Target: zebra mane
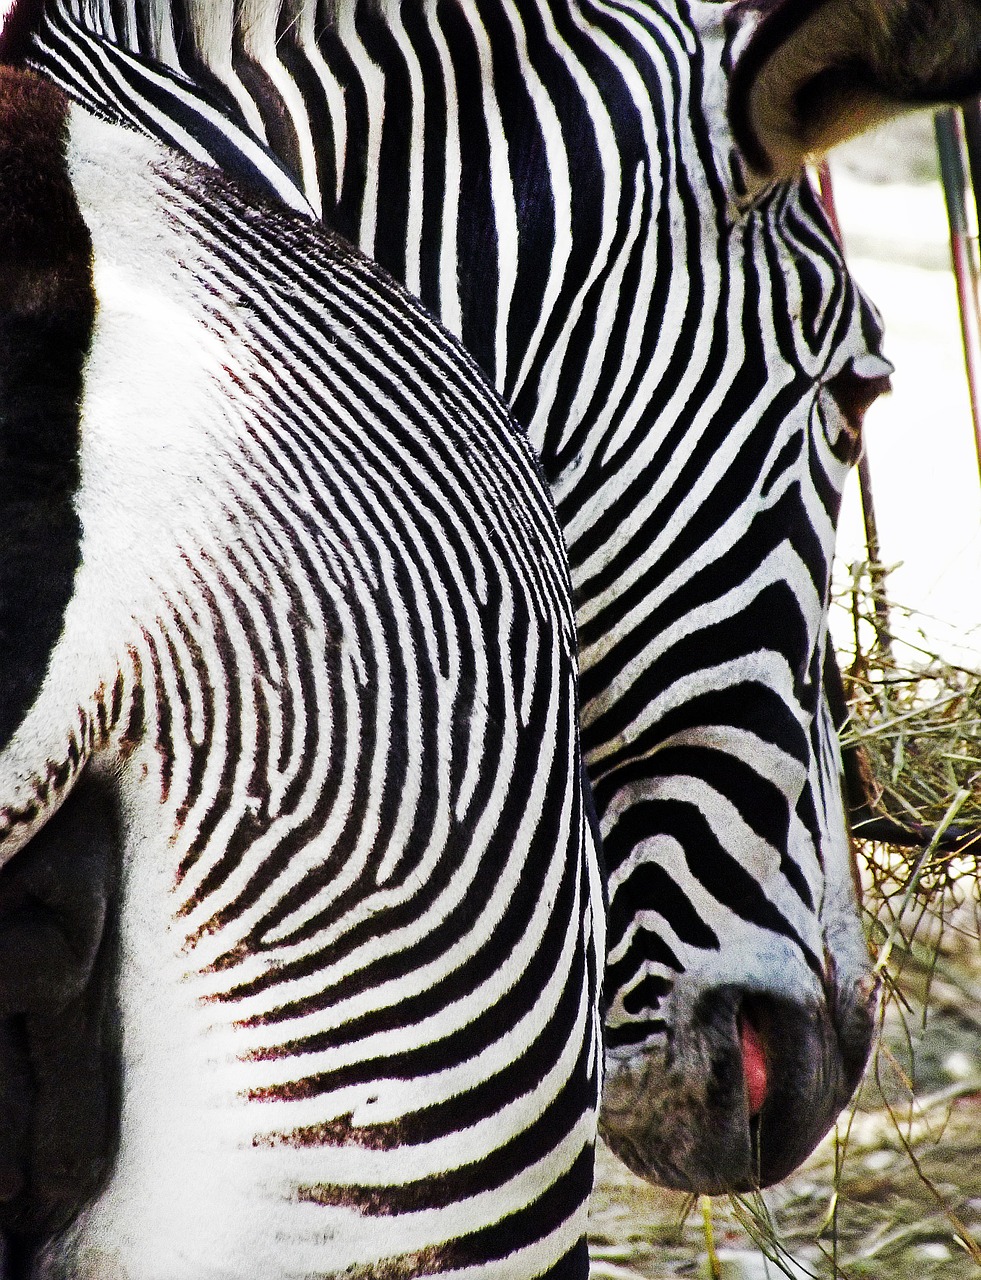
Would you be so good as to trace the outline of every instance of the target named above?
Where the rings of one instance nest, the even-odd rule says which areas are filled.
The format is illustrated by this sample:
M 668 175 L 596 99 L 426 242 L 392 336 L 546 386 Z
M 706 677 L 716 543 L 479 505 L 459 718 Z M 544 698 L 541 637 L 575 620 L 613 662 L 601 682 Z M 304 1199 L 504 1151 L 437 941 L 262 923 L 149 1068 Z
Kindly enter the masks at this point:
M 150 29 L 156 42 L 165 41 L 171 24 L 178 23 L 180 29 L 173 34 L 178 41 L 190 39 L 196 52 L 209 68 L 227 62 L 235 48 L 259 55 L 292 27 L 301 38 L 310 38 L 326 29 L 335 27 L 346 9 L 353 8 L 357 0 L 185 0 L 178 6 L 171 0 L 149 0 L 147 11 Z M 366 0 L 366 8 L 381 14 L 398 9 L 398 0 Z M 159 54 L 159 44 L 152 52 Z

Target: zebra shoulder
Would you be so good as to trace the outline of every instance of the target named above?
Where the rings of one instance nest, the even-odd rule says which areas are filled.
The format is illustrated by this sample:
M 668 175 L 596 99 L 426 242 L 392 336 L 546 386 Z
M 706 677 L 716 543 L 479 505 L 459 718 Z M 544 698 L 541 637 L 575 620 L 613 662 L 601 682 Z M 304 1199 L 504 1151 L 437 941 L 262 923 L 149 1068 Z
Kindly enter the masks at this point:
M 730 79 L 729 111 L 735 138 L 754 171 L 768 181 L 791 177 L 807 159 L 909 109 L 965 99 L 981 91 L 981 17 L 976 6 L 963 0 L 770 0 L 744 9 L 762 10 L 762 15 L 739 56 Z

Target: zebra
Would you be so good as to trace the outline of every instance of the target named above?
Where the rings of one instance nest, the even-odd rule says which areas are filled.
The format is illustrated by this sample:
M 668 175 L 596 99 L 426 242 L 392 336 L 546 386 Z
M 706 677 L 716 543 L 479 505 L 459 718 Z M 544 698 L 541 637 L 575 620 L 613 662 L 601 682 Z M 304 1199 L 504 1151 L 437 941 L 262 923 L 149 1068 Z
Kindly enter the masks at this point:
M 2 517 L 0 623 L 0 857 L 4 865 L 0 959 L 14 957 L 31 908 L 46 932 L 30 944 L 44 990 L 14 965 L 0 974 L 0 1014 L 25 1014 L 27 1047 L 44 1068 L 35 1120 L 71 1127 L 81 1106 L 95 1152 L 60 1134 L 39 1134 L 35 1174 L 2 1210 L 14 1237 L 7 1275 L 62 1280 L 286 1280 L 316 1276 L 585 1277 L 585 1208 L 591 1185 L 602 1054 L 599 1006 L 605 923 L 597 843 L 580 761 L 575 633 L 567 565 L 546 485 L 528 444 L 461 348 L 379 269 L 320 227 L 147 138 L 94 115 L 29 70 L 0 68 Z M 105 1024 L 120 1028 L 119 1123 L 85 1100 L 71 1069 L 111 1082 L 114 1046 Z M 76 951 L 74 967 L 46 953 L 59 928 Z M 84 1003 L 101 963 L 113 1005 Z M 96 953 L 114 898 L 116 955 Z M 5 1039 L 1 1066 L 26 1101 Z
M 907 105 L 963 96 L 979 88 L 978 18 L 964 0 L 793 0 L 729 4 L 680 0 L 181 0 L 46 0 L 15 52 L 84 105 L 222 168 L 340 232 L 400 280 L 470 351 L 528 432 L 551 487 L 571 564 L 580 648 L 582 737 L 601 826 L 609 896 L 602 1133 L 638 1174 L 699 1193 L 765 1185 L 787 1175 L 824 1135 L 858 1082 L 872 1039 L 875 992 L 840 793 L 838 747 L 824 692 L 830 567 L 841 488 L 860 447 L 863 411 L 889 383 L 880 320 L 851 278 L 803 166 L 808 155 Z

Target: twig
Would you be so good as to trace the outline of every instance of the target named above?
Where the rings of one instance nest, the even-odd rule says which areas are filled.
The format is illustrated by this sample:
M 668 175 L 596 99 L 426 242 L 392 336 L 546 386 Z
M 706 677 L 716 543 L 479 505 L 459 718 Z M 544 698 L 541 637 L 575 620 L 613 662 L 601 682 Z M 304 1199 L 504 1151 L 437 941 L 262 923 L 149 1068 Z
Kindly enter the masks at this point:
M 711 1197 L 702 1194 L 699 1198 L 708 1265 L 712 1280 L 722 1280 L 722 1270 L 715 1246 Z
M 900 921 L 912 900 L 921 876 L 935 851 L 944 833 L 970 796 L 970 791 L 962 789 L 957 792 L 948 808 L 931 841 L 918 860 L 911 875 L 895 922 L 884 943 L 875 967 L 877 973 L 882 971 L 888 963 L 899 927 Z

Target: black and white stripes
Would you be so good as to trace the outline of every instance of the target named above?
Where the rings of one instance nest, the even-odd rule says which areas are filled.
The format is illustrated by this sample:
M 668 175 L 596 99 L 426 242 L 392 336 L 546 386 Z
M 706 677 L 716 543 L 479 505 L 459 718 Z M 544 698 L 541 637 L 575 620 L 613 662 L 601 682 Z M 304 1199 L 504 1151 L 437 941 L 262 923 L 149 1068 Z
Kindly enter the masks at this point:
M 293 193 L 402 280 L 461 338 L 526 426 L 551 484 L 571 563 L 582 664 L 581 721 L 610 875 L 606 1133 L 638 1170 L 674 1184 L 705 1191 L 780 1177 L 823 1132 L 850 1089 L 869 1040 L 867 968 L 841 811 L 833 737 L 822 690 L 828 581 L 837 505 L 855 438 L 829 384 L 883 378 L 878 321 L 849 279 L 815 198 L 805 180 L 748 195 L 748 170 L 726 123 L 727 78 L 757 19 L 746 7 L 667 0 L 625 4 L 595 0 L 423 0 L 417 3 L 110 4 L 51 0 L 29 57 L 82 100 L 171 140 L 200 114 L 229 121 L 210 158 L 260 186 L 265 180 L 236 132 L 244 127 L 293 176 Z M 761 1115 L 747 1117 L 741 1058 L 747 1023 L 767 1043 L 770 1091 Z M 132 57 L 173 81 L 164 125 L 139 114 L 140 87 L 116 69 Z M 210 103 L 205 113 L 183 86 L 188 76 Z
M 111 780 L 121 798 L 124 852 L 118 979 L 123 1065 L 120 1147 L 107 1188 L 34 1262 L 34 1277 L 160 1280 L 357 1275 L 585 1276 L 584 1231 L 600 1078 L 598 974 L 604 935 L 598 870 L 581 788 L 573 624 L 561 541 L 530 451 L 459 349 L 382 274 L 306 220 L 248 199 L 215 175 L 73 107 L 64 162 L 91 241 L 97 316 L 85 369 L 76 507 L 83 531 L 80 568 L 41 690 L 0 756 L 3 855 L 12 857 L 84 768 Z

